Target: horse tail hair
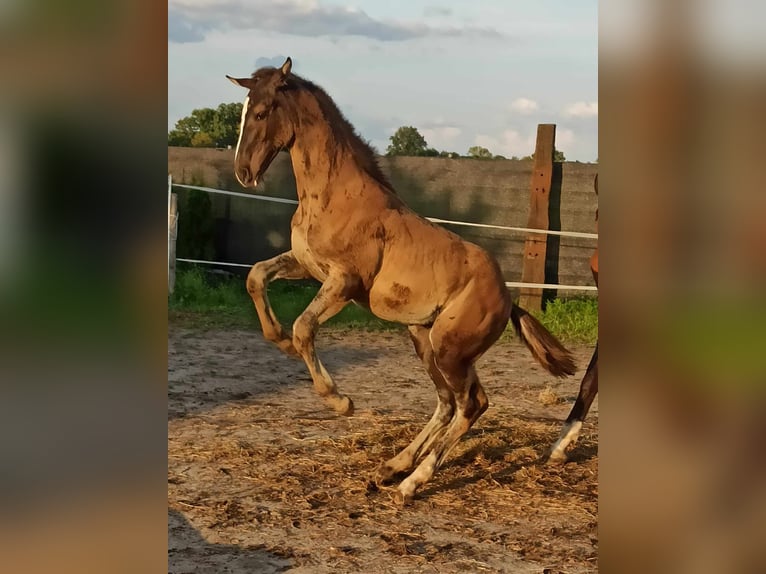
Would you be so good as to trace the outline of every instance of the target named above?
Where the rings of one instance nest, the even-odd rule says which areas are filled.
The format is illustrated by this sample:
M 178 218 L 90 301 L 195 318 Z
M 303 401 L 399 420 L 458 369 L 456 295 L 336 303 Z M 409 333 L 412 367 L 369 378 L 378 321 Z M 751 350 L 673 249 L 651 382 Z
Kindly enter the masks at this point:
M 571 376 L 576 372 L 576 365 L 570 352 L 531 314 L 514 304 L 511 310 L 511 320 L 515 331 L 530 351 L 534 357 L 548 372 L 557 377 Z

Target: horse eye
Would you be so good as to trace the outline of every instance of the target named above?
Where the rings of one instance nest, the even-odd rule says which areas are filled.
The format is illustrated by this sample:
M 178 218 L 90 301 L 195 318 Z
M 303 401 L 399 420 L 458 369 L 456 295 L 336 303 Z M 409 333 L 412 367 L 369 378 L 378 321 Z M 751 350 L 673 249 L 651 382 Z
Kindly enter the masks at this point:
M 267 115 L 267 113 L 265 112 L 261 112 L 257 114 L 256 113 L 255 118 L 257 120 L 263 120 Z

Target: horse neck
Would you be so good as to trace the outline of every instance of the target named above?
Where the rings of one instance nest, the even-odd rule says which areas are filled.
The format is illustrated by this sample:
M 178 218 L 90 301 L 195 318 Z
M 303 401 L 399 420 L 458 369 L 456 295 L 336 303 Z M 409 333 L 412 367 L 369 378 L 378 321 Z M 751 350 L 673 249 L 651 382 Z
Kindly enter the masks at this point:
M 365 177 L 365 171 L 358 163 L 348 141 L 339 141 L 327 118 L 322 113 L 320 104 L 313 95 L 305 94 L 300 106 L 296 106 L 294 113 L 295 139 L 290 151 L 299 199 L 304 200 L 307 193 L 318 198 L 345 189 L 345 193 L 349 193 L 348 186 L 338 184 L 350 177 Z M 357 136 L 349 135 L 349 139 Z
M 310 133 L 296 133 L 295 140 L 290 152 L 298 195 L 301 201 L 308 192 L 314 195 L 322 193 L 331 193 L 333 186 L 340 177 L 340 171 L 343 155 L 331 139 L 325 139 L 322 134 L 314 134 L 315 129 L 313 127 L 306 131 Z

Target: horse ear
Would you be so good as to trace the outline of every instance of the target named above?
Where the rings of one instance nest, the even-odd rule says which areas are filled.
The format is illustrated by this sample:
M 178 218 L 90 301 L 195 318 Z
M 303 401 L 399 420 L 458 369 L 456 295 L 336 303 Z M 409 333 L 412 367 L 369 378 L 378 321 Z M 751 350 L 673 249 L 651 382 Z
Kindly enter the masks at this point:
M 290 73 L 292 65 L 291 57 L 287 57 L 286 61 L 285 62 L 281 67 L 281 71 L 283 78 L 287 76 Z
M 248 89 L 252 89 L 254 83 L 252 78 L 236 78 L 226 75 L 226 77 L 234 84 Z

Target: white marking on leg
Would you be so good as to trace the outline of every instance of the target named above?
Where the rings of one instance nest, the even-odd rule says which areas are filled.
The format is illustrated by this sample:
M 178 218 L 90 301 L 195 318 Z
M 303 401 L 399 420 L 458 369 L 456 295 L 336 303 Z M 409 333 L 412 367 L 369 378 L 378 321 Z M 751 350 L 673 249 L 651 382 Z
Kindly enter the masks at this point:
M 448 426 L 440 422 L 440 410 L 438 406 L 437 409 L 432 417 L 424 428 L 414 440 L 404 449 L 394 457 L 385 462 L 387 465 L 399 472 L 410 469 L 415 462 L 418 454 L 426 454 L 434 440 L 439 436 L 439 432 Z
M 437 461 L 437 454 L 433 451 L 428 453 L 424 459 L 410 475 L 402 481 L 398 487 L 399 492 L 401 493 L 405 500 L 409 499 L 413 497 L 417 488 L 429 481 L 435 473 Z
M 582 421 L 576 421 L 565 423 L 560 434 L 559 439 L 553 445 L 549 459 L 558 461 L 566 459 L 565 450 L 569 444 L 575 443 L 579 435 L 582 425 Z

